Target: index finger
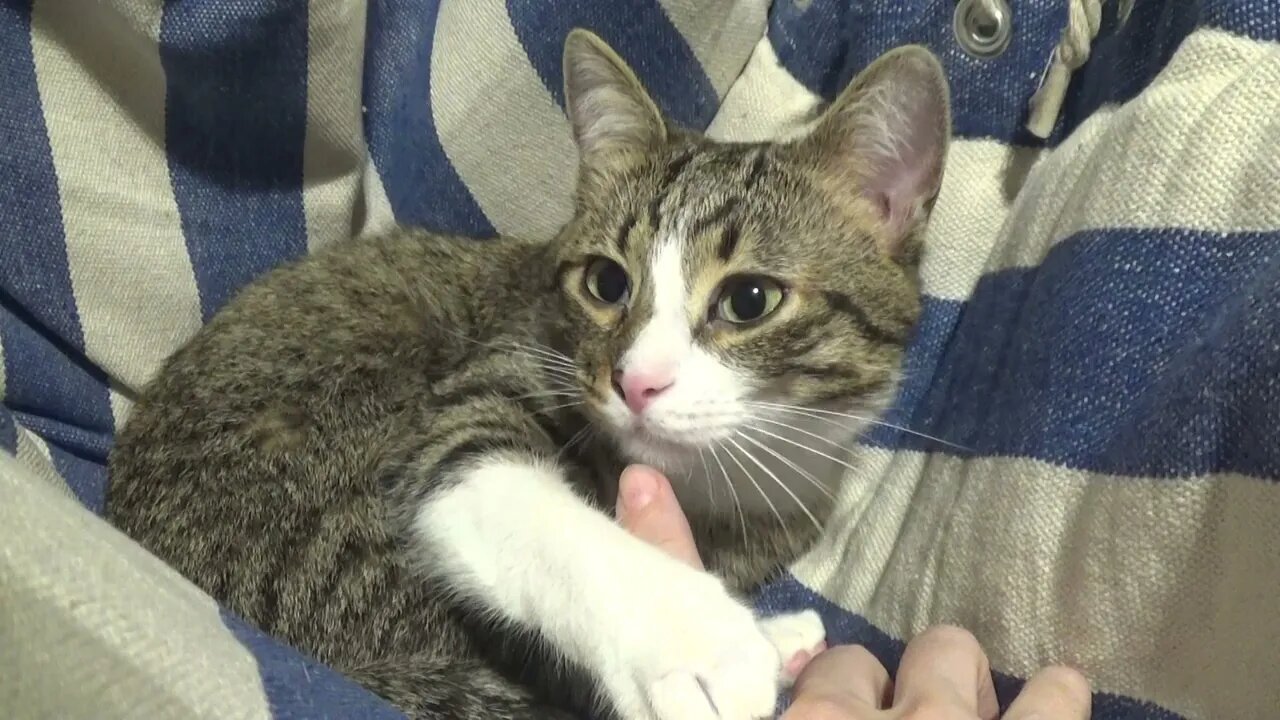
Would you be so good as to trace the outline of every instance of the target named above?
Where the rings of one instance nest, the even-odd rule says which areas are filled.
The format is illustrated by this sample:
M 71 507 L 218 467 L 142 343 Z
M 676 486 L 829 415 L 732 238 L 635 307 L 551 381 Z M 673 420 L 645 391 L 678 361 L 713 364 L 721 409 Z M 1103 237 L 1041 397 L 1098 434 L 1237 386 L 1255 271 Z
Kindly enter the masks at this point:
M 963 709 L 975 713 L 985 720 L 993 720 L 998 716 L 999 710 L 988 659 L 978 642 L 971 633 L 958 627 L 941 625 L 925 630 L 908 644 L 898 670 L 894 698 L 894 707 L 909 703 L 928 703 L 959 704 Z

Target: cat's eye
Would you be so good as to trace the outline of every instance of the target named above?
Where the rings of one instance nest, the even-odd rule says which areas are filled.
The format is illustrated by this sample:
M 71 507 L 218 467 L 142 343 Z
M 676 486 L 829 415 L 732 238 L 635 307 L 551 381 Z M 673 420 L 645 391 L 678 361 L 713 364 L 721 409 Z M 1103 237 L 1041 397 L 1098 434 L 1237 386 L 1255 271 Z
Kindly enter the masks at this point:
M 732 279 L 724 285 L 714 309 L 715 316 L 730 323 L 743 324 L 759 320 L 769 315 L 777 309 L 785 297 L 785 291 L 779 283 L 769 278 L 758 276 L 745 276 Z
M 615 305 L 625 303 L 629 297 L 630 288 L 629 279 L 624 269 L 614 261 L 601 257 L 593 260 L 587 265 L 583 280 L 584 286 L 590 295 L 601 302 L 610 305 Z

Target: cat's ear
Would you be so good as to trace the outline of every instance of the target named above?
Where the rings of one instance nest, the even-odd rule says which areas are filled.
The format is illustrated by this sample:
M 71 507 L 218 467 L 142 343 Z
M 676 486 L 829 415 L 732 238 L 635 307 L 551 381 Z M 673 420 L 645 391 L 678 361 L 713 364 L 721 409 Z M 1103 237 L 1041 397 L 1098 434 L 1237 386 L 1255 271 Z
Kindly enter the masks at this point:
M 943 68 L 934 55 L 922 46 L 906 46 L 886 53 L 858 75 L 820 117 L 810 135 L 800 143 L 810 161 L 817 163 L 824 186 L 846 200 L 859 196 L 881 226 L 877 240 L 883 252 L 892 257 L 903 255 L 932 206 L 940 187 L 950 133 L 949 91 Z
M 602 40 L 593 33 L 579 28 L 571 31 L 565 41 L 563 66 L 566 106 L 575 139 L 584 163 L 602 154 L 615 151 L 644 152 L 660 146 L 667 138 L 666 124 L 659 110 L 628 65 Z

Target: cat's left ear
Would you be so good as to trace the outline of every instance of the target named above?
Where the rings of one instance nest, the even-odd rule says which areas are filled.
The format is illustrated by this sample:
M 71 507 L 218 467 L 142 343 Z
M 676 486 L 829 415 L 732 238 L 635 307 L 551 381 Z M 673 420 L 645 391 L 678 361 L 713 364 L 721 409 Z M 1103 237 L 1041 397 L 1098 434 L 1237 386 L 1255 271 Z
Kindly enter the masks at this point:
M 667 138 L 666 124 L 659 110 L 629 66 L 602 40 L 593 33 L 579 28 L 571 31 L 565 42 L 563 61 L 566 107 L 583 163 L 588 163 L 600 156 L 614 152 L 646 152 L 660 146 Z
M 822 183 L 842 204 L 853 200 L 864 212 L 868 210 L 879 226 L 878 245 L 889 257 L 901 257 L 911 252 L 919 230 L 939 192 L 950 134 L 949 88 L 943 69 L 936 57 L 923 46 L 906 46 L 886 53 L 859 74 L 822 115 L 808 137 L 798 143 L 808 162 L 817 163 Z

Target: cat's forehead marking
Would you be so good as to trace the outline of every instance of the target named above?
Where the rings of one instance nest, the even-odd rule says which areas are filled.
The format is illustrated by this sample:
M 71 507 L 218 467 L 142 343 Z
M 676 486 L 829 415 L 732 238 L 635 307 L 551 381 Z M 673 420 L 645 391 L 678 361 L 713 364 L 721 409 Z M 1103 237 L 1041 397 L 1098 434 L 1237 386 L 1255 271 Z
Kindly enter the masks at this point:
M 650 259 L 650 273 L 653 290 L 653 318 L 668 322 L 682 317 L 686 294 L 688 289 L 685 281 L 684 262 L 686 239 L 681 232 L 672 232 L 660 239 L 653 249 Z M 686 224 L 678 221 L 675 226 L 678 230 Z

